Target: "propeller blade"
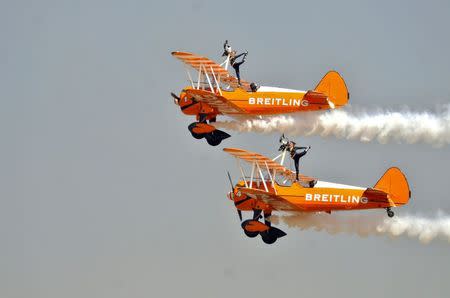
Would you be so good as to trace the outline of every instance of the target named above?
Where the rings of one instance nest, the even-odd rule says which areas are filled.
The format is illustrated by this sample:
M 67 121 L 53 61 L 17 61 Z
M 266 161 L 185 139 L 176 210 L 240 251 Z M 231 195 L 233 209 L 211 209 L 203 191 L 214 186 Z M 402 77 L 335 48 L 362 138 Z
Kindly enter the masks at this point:
M 231 186 L 231 191 L 233 192 L 234 191 L 234 187 L 230 173 L 227 171 L 228 178 Z
M 231 192 L 234 192 L 234 187 L 231 176 L 228 170 L 227 172 L 228 177 L 230 184 L 231 188 Z M 238 209 L 236 209 L 239 217 L 240 221 L 242 221 L 242 211 Z
M 180 98 L 181 97 L 179 97 L 175 94 L 172 92 L 170 93 L 173 98 L 175 103 L 178 104 L 179 104 Z

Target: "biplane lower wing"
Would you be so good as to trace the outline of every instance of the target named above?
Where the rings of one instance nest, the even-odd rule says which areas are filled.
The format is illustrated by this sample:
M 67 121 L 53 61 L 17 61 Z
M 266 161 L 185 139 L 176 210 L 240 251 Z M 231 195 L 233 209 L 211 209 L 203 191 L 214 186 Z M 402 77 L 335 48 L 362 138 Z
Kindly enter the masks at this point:
M 219 113 L 224 114 L 242 114 L 246 112 L 240 108 L 226 99 L 225 97 L 221 96 L 209 91 L 198 89 L 187 89 L 186 92 L 187 95 L 194 98 L 197 102 L 203 102 L 216 109 Z
M 297 206 L 278 196 L 272 193 L 266 192 L 261 190 L 250 188 L 240 187 L 242 188 L 238 188 L 239 191 L 253 198 L 261 200 L 268 205 L 274 210 L 281 211 L 301 211 Z

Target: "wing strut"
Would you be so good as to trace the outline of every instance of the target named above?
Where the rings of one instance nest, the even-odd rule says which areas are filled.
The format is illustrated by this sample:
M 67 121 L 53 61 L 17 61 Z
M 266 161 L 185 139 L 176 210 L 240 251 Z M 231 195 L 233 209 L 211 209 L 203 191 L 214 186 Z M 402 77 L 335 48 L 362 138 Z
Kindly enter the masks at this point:
M 198 76 L 197 89 L 200 89 L 200 85 L 202 73 L 201 69 L 202 67 L 202 65 L 200 64 L 198 72 Z
M 211 91 L 212 93 L 214 90 L 214 89 L 212 85 L 211 81 L 204 65 L 202 65 L 204 70 L 204 73 L 206 77 L 208 83 Z
M 221 63 L 220 66 L 224 67 L 225 70 L 228 70 L 229 61 L 230 59 L 230 55 L 227 55 L 227 57 L 224 61 L 224 62 Z
M 244 172 L 240 163 L 240 161 L 237 157 L 236 160 L 239 168 L 242 175 L 242 178 L 246 187 L 248 188 L 248 186 L 245 176 Z
M 283 150 L 283 152 L 271 160 L 275 161 L 280 158 L 281 158 L 281 160 L 280 165 L 284 166 L 284 161 L 287 150 Z M 276 177 L 276 170 L 274 167 L 273 172 L 273 177 Z M 273 184 L 273 180 L 272 178 L 272 182 Z M 267 162 L 266 165 L 267 167 Z M 270 171 L 269 172 L 270 174 Z
M 271 181 L 272 188 L 274 189 L 275 193 L 276 195 L 277 193 L 277 191 L 274 185 L 274 177 L 276 176 L 272 176 L 270 172 L 270 170 L 266 161 L 264 161 L 266 168 L 268 174 Z M 274 175 L 275 173 L 275 168 L 274 170 Z
M 194 87 L 195 89 L 195 86 L 190 73 L 189 69 L 185 66 L 186 71 L 190 82 L 193 89 Z
M 252 165 L 252 169 L 251 173 L 250 182 L 249 188 L 252 188 L 254 174 L 255 168 L 255 162 L 253 162 Z
M 213 68 L 210 66 L 211 73 L 214 79 L 215 84 L 220 95 L 222 96 L 222 94 L 220 86 L 214 72 Z
M 268 192 L 269 192 L 268 188 L 266 184 L 265 179 L 263 175 L 262 171 L 258 162 L 256 162 L 257 167 L 259 172 L 260 177 L 263 183 L 264 187 L 267 193 Z

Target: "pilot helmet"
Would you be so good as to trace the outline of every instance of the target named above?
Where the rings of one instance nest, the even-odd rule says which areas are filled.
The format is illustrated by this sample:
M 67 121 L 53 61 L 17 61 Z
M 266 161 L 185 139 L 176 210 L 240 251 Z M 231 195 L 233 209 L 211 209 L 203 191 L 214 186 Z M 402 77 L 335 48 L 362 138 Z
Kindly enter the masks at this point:
M 252 82 L 250 85 L 251 90 L 252 92 L 256 92 L 257 91 L 259 87 L 256 83 Z

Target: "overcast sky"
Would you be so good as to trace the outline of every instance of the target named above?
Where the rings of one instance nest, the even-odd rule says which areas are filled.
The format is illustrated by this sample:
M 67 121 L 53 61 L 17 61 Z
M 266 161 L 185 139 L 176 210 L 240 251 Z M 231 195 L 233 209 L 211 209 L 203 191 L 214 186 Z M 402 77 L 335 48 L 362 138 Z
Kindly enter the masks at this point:
M 234 160 L 222 152 L 222 147 L 240 147 L 270 155 L 276 154 L 278 135 L 236 134 L 215 148 L 192 138 L 186 128 L 194 119 L 185 117 L 173 103 L 168 93 L 177 92 L 187 84 L 183 66 L 169 54 L 174 50 L 187 50 L 219 60 L 224 39 L 228 39 L 238 51 L 249 50 L 248 60 L 241 68 L 242 77 L 260 84 L 299 89 L 311 89 L 329 69 L 337 69 L 347 81 L 353 107 L 398 109 L 406 106 L 419 111 L 437 109 L 450 102 L 450 5 L 448 1 L 250 1 L 60 1 L 1 1 L 0 8 L 0 296 L 5 298 L 116 297 L 313 297 L 448 297 L 450 293 L 450 244 L 438 240 L 426 246 L 413 239 L 332 235 L 316 231 L 300 231 L 280 226 L 289 234 L 270 247 L 260 240 L 245 238 L 232 203 L 225 196 L 229 186 L 226 176 L 227 168 L 238 178 Z M 413 195 L 409 205 L 397 210 L 397 214 L 421 214 L 432 217 L 439 211 L 450 213 L 448 186 L 449 147 L 435 148 L 425 145 L 362 143 L 331 138 L 310 137 L 298 139 L 300 143 L 313 146 L 301 165 L 304 173 L 334 182 L 372 187 L 388 166 L 399 166 L 407 175 Z

